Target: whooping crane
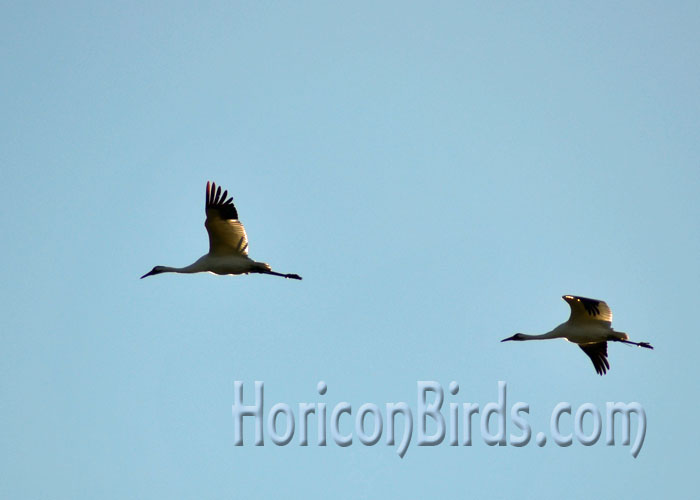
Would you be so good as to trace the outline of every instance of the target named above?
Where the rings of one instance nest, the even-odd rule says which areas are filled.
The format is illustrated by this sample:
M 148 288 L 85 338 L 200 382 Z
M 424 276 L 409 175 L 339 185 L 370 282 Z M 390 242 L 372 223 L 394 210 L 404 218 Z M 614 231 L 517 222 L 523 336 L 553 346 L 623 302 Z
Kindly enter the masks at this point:
M 607 357 L 607 341 L 621 342 L 651 349 L 654 349 L 648 342 L 632 342 L 626 333 L 614 331 L 611 326 L 612 320 L 612 313 L 609 307 L 604 301 L 565 294 L 562 298 L 568 303 L 571 309 L 571 314 L 569 320 L 547 333 L 539 335 L 530 335 L 518 333 L 501 341 L 512 341 L 541 340 L 546 339 L 563 338 L 578 345 L 592 361 L 596 371 L 601 376 L 605 374 L 610 367 Z
M 206 203 L 205 207 L 206 217 L 205 226 L 209 236 L 210 247 L 209 252 L 190 265 L 182 268 L 162 266 L 156 266 L 149 272 L 144 274 L 141 278 L 167 272 L 182 273 L 193 273 L 208 272 L 220 275 L 232 275 L 253 273 L 266 274 L 300 280 L 300 276 L 296 274 L 284 274 L 272 271 L 270 266 L 266 263 L 254 261 L 248 257 L 248 241 L 244 227 L 238 219 L 238 215 L 232 197 L 227 199 L 228 191 L 221 192 L 221 187 L 207 181 L 206 192 Z

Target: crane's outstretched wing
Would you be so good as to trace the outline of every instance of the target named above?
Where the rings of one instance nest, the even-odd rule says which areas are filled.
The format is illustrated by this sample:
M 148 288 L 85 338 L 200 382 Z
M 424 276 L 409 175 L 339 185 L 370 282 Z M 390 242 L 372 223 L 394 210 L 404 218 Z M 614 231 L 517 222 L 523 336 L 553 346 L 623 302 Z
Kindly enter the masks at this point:
M 601 376 L 605 374 L 610 367 L 607 357 L 607 342 L 602 342 L 598 343 L 578 345 L 589 357 L 593 363 L 596 371 Z
M 207 216 L 205 226 L 208 232 L 210 245 L 210 255 L 235 255 L 248 256 L 248 240 L 244 227 L 238 219 L 238 215 L 232 197 L 227 199 L 227 190 L 222 193 L 221 186 L 217 187 L 215 183 L 207 182 L 205 211 Z
M 610 326 L 612 322 L 612 313 L 609 307 L 604 301 L 582 297 L 569 295 L 561 297 L 570 305 L 571 313 L 569 320 L 571 322 L 601 321 Z

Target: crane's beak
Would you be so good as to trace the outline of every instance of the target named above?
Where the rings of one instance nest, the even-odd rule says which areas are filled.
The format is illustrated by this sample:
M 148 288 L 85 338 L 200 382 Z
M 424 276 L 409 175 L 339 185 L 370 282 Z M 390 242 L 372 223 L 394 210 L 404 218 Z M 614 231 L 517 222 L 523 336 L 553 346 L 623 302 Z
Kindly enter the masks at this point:
M 161 273 L 159 272 L 161 271 L 157 271 L 155 267 L 152 270 L 140 277 L 140 279 L 153 275 Z
M 507 338 L 506 338 L 500 341 L 502 342 L 515 340 L 515 335 L 512 336 Z

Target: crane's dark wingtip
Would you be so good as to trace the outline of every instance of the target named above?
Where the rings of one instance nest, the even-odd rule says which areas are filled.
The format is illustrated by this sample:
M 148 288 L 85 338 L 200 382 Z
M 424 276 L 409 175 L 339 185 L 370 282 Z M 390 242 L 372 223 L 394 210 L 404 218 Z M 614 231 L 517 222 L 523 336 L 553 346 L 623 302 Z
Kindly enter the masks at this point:
M 209 215 L 210 211 L 215 211 L 219 217 L 225 220 L 238 220 L 238 215 L 237 210 L 233 202 L 233 196 L 227 199 L 228 193 L 226 190 L 222 192 L 221 186 L 217 186 L 215 182 L 211 182 L 207 181 L 205 209 Z
M 607 358 L 607 342 L 600 342 L 593 344 L 579 344 L 579 346 L 591 360 L 598 375 L 605 375 L 610 368 Z

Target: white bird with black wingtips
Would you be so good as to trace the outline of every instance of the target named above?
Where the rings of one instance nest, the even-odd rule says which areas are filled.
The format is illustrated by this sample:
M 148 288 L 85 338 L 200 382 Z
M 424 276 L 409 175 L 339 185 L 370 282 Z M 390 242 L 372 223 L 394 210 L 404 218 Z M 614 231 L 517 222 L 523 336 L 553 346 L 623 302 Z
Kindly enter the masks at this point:
M 243 225 L 238 219 L 238 214 L 233 202 L 232 197 L 227 199 L 227 191 L 222 192 L 216 184 L 207 182 L 206 191 L 206 203 L 205 207 L 206 215 L 205 226 L 209 236 L 210 247 L 209 252 L 190 265 L 182 268 L 163 266 L 157 266 L 140 278 L 163 273 L 194 273 L 207 272 L 222 275 L 235 275 L 252 273 L 265 274 L 300 280 L 300 276 L 296 274 L 284 274 L 273 271 L 267 263 L 254 261 L 248 257 L 248 239 Z
M 601 376 L 605 374 L 610 367 L 607 357 L 607 341 L 620 342 L 650 349 L 654 349 L 648 342 L 632 342 L 626 333 L 613 330 L 611 326 L 612 320 L 612 313 L 609 307 L 604 301 L 565 294 L 562 298 L 568 303 L 571 309 L 571 314 L 568 320 L 549 332 L 539 335 L 530 335 L 518 333 L 501 341 L 543 340 L 548 339 L 563 338 L 578 345 L 589 357 L 592 361 L 596 371 Z

